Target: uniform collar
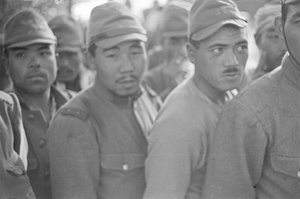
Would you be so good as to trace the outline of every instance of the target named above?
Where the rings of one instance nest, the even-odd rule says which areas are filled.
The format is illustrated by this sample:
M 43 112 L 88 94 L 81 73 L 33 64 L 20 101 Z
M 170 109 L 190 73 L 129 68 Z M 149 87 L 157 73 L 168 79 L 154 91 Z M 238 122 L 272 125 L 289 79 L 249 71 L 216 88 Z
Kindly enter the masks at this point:
M 283 73 L 285 73 L 288 79 L 293 82 L 293 83 L 299 87 L 300 87 L 300 66 L 298 66 L 293 62 L 291 57 L 287 54 L 284 58 L 282 63 L 282 67 Z
M 56 110 L 58 110 L 67 100 L 60 91 L 59 91 L 53 86 L 51 86 L 50 96 L 53 101 L 52 100 L 52 105 L 55 105 Z M 13 92 L 18 96 L 20 103 L 21 106 L 26 109 L 31 110 L 33 109 L 29 103 L 14 89 Z

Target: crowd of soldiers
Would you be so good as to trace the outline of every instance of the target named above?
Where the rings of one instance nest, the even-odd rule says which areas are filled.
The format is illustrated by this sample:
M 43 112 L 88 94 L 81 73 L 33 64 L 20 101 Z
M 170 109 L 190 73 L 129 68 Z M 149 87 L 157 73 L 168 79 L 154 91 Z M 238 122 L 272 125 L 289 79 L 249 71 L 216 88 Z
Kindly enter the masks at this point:
M 162 9 L 159 24 L 159 45 L 147 50 L 148 34 L 144 26 L 126 6 L 116 1 L 110 1 L 93 8 L 89 19 L 85 42 L 83 31 L 76 20 L 66 15 L 59 15 L 48 21 L 34 9 L 23 9 L 11 17 L 3 27 L 1 72 L 0 113 L 0 198 L 62 199 L 229 199 L 300 198 L 300 55 L 300 0 L 272 0 L 256 11 L 254 18 L 255 26 L 254 39 L 260 55 L 253 70 L 247 70 L 250 44 L 248 22 L 233 0 L 195 0 L 190 8 L 174 1 L 169 3 Z

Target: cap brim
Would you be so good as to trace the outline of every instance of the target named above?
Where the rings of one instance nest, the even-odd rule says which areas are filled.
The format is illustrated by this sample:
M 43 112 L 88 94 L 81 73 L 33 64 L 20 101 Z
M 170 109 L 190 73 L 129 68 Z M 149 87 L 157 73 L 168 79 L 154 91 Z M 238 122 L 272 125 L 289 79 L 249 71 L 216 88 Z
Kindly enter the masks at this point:
M 96 45 L 101 47 L 104 48 L 109 48 L 115 46 L 120 43 L 127 41 L 134 40 L 139 40 L 145 42 L 147 41 L 147 36 L 143 34 L 137 33 L 132 33 L 130 34 L 122 35 L 106 39 L 105 39 L 95 42 Z
M 285 4 L 289 4 L 299 2 L 300 4 L 300 1 L 298 0 L 285 0 L 284 3 Z
M 56 44 L 56 40 L 48 39 L 37 39 L 33 40 L 27 41 L 15 43 L 7 46 L 7 48 L 23 47 L 28 46 L 34 44 L 40 43 L 51 44 Z
M 228 19 L 230 20 L 225 20 L 218 22 L 203 29 L 193 34 L 192 33 L 191 39 L 196 41 L 200 41 L 212 35 L 216 32 L 222 27 L 225 25 L 233 25 L 238 27 L 243 28 L 247 26 L 247 22 L 241 19 Z

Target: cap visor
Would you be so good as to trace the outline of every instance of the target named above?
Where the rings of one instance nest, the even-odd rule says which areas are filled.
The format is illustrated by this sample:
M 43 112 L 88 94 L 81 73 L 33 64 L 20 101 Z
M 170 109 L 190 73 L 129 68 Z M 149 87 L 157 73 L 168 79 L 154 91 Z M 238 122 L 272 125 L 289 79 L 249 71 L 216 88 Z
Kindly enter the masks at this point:
M 37 39 L 33 40 L 27 41 L 15 43 L 8 46 L 7 47 L 7 48 L 22 47 L 28 46 L 34 44 L 40 43 L 51 44 L 55 44 L 56 42 L 56 40 L 48 39 Z
M 122 35 L 114 37 L 107 39 L 101 40 L 97 42 L 95 42 L 96 45 L 101 47 L 104 48 L 109 48 L 115 46 L 120 43 L 127 41 L 134 40 L 139 40 L 145 42 L 147 41 L 147 36 L 143 34 L 136 33 L 132 33 L 130 34 Z
M 196 41 L 200 41 L 212 35 L 225 25 L 229 25 L 230 24 L 238 27 L 243 28 L 247 26 L 247 22 L 243 20 L 239 19 L 229 19 L 231 20 L 227 20 L 221 21 L 219 22 L 209 26 L 203 29 L 198 32 L 193 34 L 191 37 L 191 39 Z

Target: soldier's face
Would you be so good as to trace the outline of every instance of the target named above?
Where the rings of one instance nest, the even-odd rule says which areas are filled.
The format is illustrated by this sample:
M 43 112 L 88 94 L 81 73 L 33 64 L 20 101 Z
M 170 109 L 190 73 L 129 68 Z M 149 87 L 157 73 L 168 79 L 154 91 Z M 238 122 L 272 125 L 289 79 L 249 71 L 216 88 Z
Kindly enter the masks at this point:
M 46 92 L 50 87 L 53 83 L 56 77 L 57 68 L 56 63 L 55 53 L 55 49 L 54 45 L 46 44 L 34 44 L 29 46 L 21 47 L 16 47 L 8 49 L 8 53 L 6 63 L 8 66 L 10 75 L 12 79 L 15 88 L 23 92 L 31 94 L 40 94 Z
M 121 96 L 130 96 L 134 94 L 138 91 L 144 74 L 147 67 L 147 57 L 144 42 L 133 40 L 135 41 L 126 41 L 110 48 L 105 49 L 99 46 L 98 45 L 95 51 L 95 56 L 91 57 L 93 63 L 97 71 L 97 79 L 96 81 L 101 83 L 101 85 L 114 94 Z
M 299 35 L 300 29 L 300 3 L 296 3 L 294 4 L 288 5 L 288 11 L 286 19 L 284 26 L 284 32 L 286 37 L 288 49 L 289 51 L 297 61 L 299 64 L 300 62 L 300 58 L 299 54 L 300 50 L 300 33 Z
M 213 90 L 213 92 L 223 92 L 237 87 L 240 83 L 242 76 L 244 72 L 244 68 L 248 57 L 248 49 L 247 34 L 245 28 L 244 29 L 233 26 L 228 25 L 223 27 L 217 32 L 212 35 L 206 39 L 200 42 L 199 48 L 189 47 L 189 53 L 193 60 L 191 60 L 195 65 L 195 76 L 206 89 Z
M 74 81 L 79 74 L 80 72 L 80 64 L 81 64 L 83 60 L 83 56 L 80 48 L 79 47 L 77 51 L 63 51 L 56 53 L 58 54 L 57 59 L 58 72 L 57 73 L 57 80 L 63 82 L 69 82 Z

